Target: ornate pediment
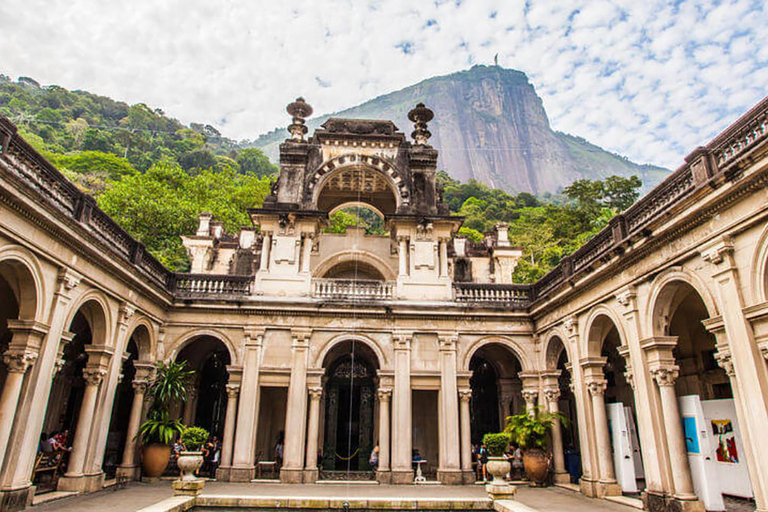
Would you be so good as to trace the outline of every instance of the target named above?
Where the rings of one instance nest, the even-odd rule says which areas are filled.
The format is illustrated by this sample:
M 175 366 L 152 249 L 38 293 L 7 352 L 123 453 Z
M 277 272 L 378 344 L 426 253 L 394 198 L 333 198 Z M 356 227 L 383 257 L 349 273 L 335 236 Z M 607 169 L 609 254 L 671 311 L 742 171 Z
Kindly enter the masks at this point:
M 344 119 L 338 118 L 329 118 L 322 126 L 327 132 L 337 134 L 366 135 L 378 135 L 393 136 L 397 131 L 397 127 L 390 121 L 380 120 Z

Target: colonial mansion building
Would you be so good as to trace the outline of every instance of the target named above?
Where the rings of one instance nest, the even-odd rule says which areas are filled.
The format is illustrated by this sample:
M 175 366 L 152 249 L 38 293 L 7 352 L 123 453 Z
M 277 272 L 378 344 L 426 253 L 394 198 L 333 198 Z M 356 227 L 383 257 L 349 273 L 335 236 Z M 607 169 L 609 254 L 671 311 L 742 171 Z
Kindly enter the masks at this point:
M 310 135 L 304 122 L 312 110 L 301 98 L 288 106 L 290 138 L 280 145 L 280 176 L 262 207 L 249 210 L 252 225 L 228 234 L 212 215 L 201 212 L 197 232 L 182 234 L 191 259 L 191 273 L 171 273 L 28 144 L 8 119 L 0 119 L 0 511 L 22 510 L 34 494 L 36 452 L 41 432 L 70 430 L 73 447 L 57 488 L 85 493 L 100 489 L 113 477 L 139 479 L 141 446 L 134 438 L 147 411 L 145 393 L 157 361 L 185 361 L 195 372 L 187 401 L 174 412 L 184 423 L 202 426 L 223 440 L 217 479 L 249 483 L 282 445 L 281 482 L 298 483 L 370 475 L 369 454 L 378 445 L 380 456 L 375 478 L 389 484 L 413 484 L 412 452 L 419 451 L 427 478 L 451 485 L 474 483 L 473 447 L 485 433 L 500 431 L 507 416 L 538 407 L 561 412 L 571 421 L 556 425 L 551 435 L 555 483 L 576 483 L 585 495 L 601 498 L 625 494 L 640 496 L 650 511 L 724 510 L 724 495 L 753 498 L 759 511 L 768 509 L 768 97 L 709 143 L 692 151 L 680 168 L 532 286 L 512 283 L 512 274 L 520 254 L 501 225 L 480 245 L 456 235 L 463 219 L 450 215 L 436 184 L 437 150 L 429 145 L 431 111 L 420 103 L 408 115 L 414 126 L 410 139 L 390 121 L 331 118 Z M 345 233 L 326 232 L 331 213 L 363 208 L 382 220 L 384 236 L 350 226 Z

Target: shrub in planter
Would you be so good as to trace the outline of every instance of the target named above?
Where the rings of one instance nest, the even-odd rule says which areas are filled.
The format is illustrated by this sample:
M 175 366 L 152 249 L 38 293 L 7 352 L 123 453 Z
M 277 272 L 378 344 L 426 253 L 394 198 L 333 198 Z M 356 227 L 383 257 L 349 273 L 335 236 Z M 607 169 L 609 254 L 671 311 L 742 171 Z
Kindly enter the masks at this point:
M 181 453 L 177 461 L 178 466 L 181 471 L 181 480 L 186 481 L 197 480 L 195 473 L 201 466 L 203 462 L 202 452 L 200 450 L 207 440 L 209 436 L 208 430 L 198 427 L 184 427 L 181 433 L 181 439 L 184 449 Z
M 567 425 L 567 418 L 560 413 L 552 413 L 545 411 L 540 407 L 536 407 L 532 413 L 525 413 L 508 417 L 505 432 L 511 434 L 513 442 L 520 446 L 523 451 L 523 465 L 528 478 L 536 485 L 544 485 L 548 476 L 551 455 L 547 451 L 548 435 L 555 421 L 560 421 L 563 425 Z
M 504 454 L 510 442 L 511 437 L 509 433 L 503 432 L 501 433 L 487 434 L 482 438 L 485 445 L 489 456 L 487 464 L 487 469 L 493 477 L 492 485 L 505 485 L 506 483 L 503 479 L 510 469 L 510 463 L 504 458 Z

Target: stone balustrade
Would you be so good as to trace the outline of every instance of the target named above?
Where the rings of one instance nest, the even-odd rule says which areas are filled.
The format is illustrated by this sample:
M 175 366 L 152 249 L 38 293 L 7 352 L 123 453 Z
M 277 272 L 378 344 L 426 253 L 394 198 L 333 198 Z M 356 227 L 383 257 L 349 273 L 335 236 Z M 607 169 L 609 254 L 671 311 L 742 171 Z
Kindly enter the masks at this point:
M 172 290 L 175 296 L 179 298 L 200 298 L 209 297 L 214 298 L 219 297 L 224 298 L 228 296 L 248 296 L 251 292 L 252 276 L 221 275 L 209 274 L 194 274 L 174 273 L 172 280 Z
M 392 281 L 362 280 L 334 279 L 317 278 L 312 280 L 312 296 L 316 298 L 336 300 L 354 300 L 358 301 L 381 300 L 391 300 L 395 298 L 396 283 Z
M 532 297 L 532 285 L 498 284 L 456 283 L 454 286 L 454 291 L 455 301 L 464 303 L 481 304 L 501 304 L 516 308 L 522 308 L 526 307 L 530 304 Z

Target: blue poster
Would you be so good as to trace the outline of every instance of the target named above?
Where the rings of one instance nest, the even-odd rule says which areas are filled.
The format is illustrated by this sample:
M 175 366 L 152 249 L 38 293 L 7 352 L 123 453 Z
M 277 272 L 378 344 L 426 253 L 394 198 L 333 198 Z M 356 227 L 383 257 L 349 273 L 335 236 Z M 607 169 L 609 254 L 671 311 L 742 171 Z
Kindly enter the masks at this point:
M 684 434 L 685 438 L 687 451 L 690 453 L 700 453 L 699 444 L 697 433 L 695 417 L 684 416 L 683 419 Z

